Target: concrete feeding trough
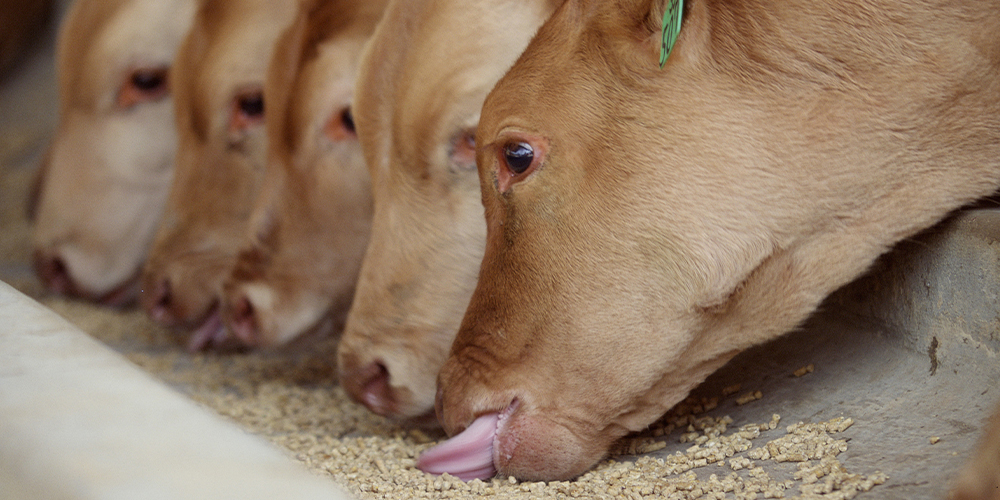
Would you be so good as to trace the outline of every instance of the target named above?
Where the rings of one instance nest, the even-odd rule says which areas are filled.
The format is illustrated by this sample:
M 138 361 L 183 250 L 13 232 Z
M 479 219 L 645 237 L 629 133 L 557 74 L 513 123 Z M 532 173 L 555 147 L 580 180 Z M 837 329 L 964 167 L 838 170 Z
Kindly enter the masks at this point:
M 50 499 L 220 498 L 247 499 L 261 498 L 335 499 L 348 497 L 331 482 L 312 474 L 279 449 L 231 424 L 156 380 L 51 311 L 0 282 L 0 416 L 0 497 Z

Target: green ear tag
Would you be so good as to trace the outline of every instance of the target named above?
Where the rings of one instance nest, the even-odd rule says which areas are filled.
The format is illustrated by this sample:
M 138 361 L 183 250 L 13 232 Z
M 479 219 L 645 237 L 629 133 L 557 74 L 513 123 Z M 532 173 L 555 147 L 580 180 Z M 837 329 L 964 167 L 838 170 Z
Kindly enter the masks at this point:
M 683 4 L 683 0 L 670 0 L 667 8 L 664 13 L 662 28 L 662 41 L 660 55 L 660 68 L 664 66 L 675 44 L 680 31 L 682 18 Z

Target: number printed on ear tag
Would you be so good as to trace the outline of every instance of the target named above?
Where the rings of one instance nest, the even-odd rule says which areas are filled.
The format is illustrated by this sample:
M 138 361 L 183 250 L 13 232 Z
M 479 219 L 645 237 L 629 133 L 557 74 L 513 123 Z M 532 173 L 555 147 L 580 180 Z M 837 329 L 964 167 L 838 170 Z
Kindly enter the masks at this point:
M 660 56 L 660 69 L 664 66 L 675 44 L 680 31 L 681 25 L 683 6 L 683 0 L 669 0 L 669 4 L 664 14 L 662 28 L 662 40 Z

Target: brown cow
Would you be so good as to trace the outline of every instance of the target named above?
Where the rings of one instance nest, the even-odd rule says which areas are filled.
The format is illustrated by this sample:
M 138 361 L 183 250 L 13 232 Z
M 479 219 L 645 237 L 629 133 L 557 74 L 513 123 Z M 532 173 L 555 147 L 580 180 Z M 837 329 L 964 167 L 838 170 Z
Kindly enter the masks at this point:
M 349 307 L 368 238 L 372 214 L 371 187 L 369 176 L 355 131 L 350 107 L 362 49 L 380 18 L 386 2 L 370 0 L 331 0 L 305 5 L 277 48 L 264 93 L 268 108 L 268 161 L 261 193 L 255 205 L 250 232 L 254 245 L 240 254 L 233 276 L 227 281 L 223 315 L 232 334 L 248 346 L 271 346 L 284 343 L 306 331 L 328 331 L 327 324 L 342 325 Z
M 893 244 L 937 222 L 951 210 L 996 190 L 1000 179 L 1000 2 L 901 1 L 689 0 L 677 46 L 662 70 L 657 62 L 664 0 L 569 0 L 551 18 L 485 102 L 477 136 L 479 169 L 487 222 L 487 244 L 479 282 L 439 380 L 438 415 L 449 434 L 475 431 L 423 457 L 421 467 L 460 472 L 447 458 L 487 457 L 465 465 L 478 476 L 499 472 L 528 480 L 573 478 L 596 463 L 615 439 L 649 425 L 737 352 L 783 334 L 801 323 L 829 293 L 858 275 Z
M 191 24 L 195 9 L 195 0 L 77 0 L 60 27 L 57 55 L 60 103 L 60 115 L 56 133 L 40 169 L 30 210 L 36 216 L 33 238 L 37 274 L 48 289 L 115 305 L 133 301 L 137 294 L 139 272 L 153 238 L 169 189 L 177 140 L 174 128 L 168 71 L 182 39 Z
M 213 340 L 221 341 L 225 336 L 218 309 L 218 300 L 224 279 L 231 271 L 238 249 L 243 242 L 247 221 L 264 169 L 266 138 L 263 125 L 264 117 L 263 86 L 268 64 L 280 33 L 290 24 L 298 6 L 297 0 L 205 0 L 199 7 L 193 26 L 180 51 L 172 74 L 175 92 L 175 109 L 179 139 L 176 169 L 165 213 L 144 271 L 142 298 L 143 305 L 153 319 L 165 324 L 197 328 L 189 342 L 189 348 L 198 349 Z
M 556 0 L 505 2 L 454 0 L 410 0 L 391 3 L 367 51 L 359 77 L 355 119 L 374 187 L 374 222 L 355 297 L 338 353 L 341 382 L 350 394 L 376 413 L 401 419 L 433 420 L 434 382 L 475 285 L 485 234 L 475 163 L 473 138 L 482 104 L 487 93 L 518 56 L 542 22 L 555 8 Z
M 970 459 L 956 479 L 948 500 L 1000 500 L 1000 407 L 997 407 L 985 426 L 985 432 Z

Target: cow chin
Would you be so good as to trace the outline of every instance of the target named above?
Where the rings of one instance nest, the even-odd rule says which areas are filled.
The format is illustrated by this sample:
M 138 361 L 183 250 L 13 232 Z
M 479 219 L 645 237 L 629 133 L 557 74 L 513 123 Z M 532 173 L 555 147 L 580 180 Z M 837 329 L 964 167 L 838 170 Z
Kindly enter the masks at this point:
M 735 350 L 717 355 L 693 352 L 680 369 L 661 378 L 645 390 L 623 384 L 612 388 L 612 393 L 598 395 L 577 391 L 563 391 L 549 394 L 546 401 L 537 400 L 534 405 L 523 404 L 517 398 L 501 416 L 494 445 L 494 464 L 499 473 L 529 481 L 567 480 L 579 476 L 605 457 L 614 442 L 630 433 L 645 429 L 681 400 L 706 377 L 733 357 Z M 625 405 L 614 404 L 614 400 L 623 394 L 630 403 Z M 592 406 L 595 400 L 607 405 Z M 531 395 L 521 393 L 530 401 Z
M 603 459 L 614 442 L 632 432 L 643 430 L 663 415 L 709 375 L 730 360 L 743 346 L 733 347 L 724 330 L 687 325 L 670 336 L 671 342 L 655 342 L 665 337 L 645 330 L 607 335 L 592 333 L 611 330 L 581 327 L 579 331 L 593 332 L 587 335 L 568 335 L 553 326 L 521 329 L 507 324 L 493 329 L 465 328 L 459 333 L 451 355 L 440 372 L 437 411 L 443 427 L 453 437 L 489 413 L 499 415 L 492 451 L 496 472 L 523 480 L 568 480 L 583 473 Z M 496 336 L 486 335 L 484 331 L 503 331 L 508 344 L 491 345 Z M 517 332 L 548 331 L 547 342 L 540 335 L 522 336 Z M 513 348 L 516 338 L 529 339 Z
M 525 371 L 519 370 L 515 362 L 490 369 L 483 363 L 470 362 L 469 358 L 451 357 L 440 373 L 436 409 L 442 425 L 453 440 L 489 415 L 498 416 L 491 450 L 495 472 L 528 481 L 568 480 L 582 474 L 602 459 L 613 442 L 628 433 L 628 429 L 615 423 L 614 412 L 608 412 L 610 405 L 593 406 L 584 387 L 564 378 L 556 387 L 545 383 L 558 375 L 543 368 Z
M 610 434 L 599 435 L 570 428 L 554 419 L 558 415 L 544 415 L 521 407 L 500 422 L 494 446 L 494 464 L 499 474 L 515 477 L 523 481 L 567 480 L 577 477 L 601 460 L 616 437 Z

